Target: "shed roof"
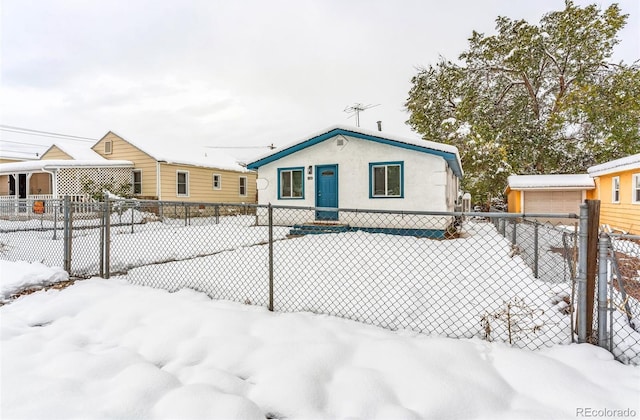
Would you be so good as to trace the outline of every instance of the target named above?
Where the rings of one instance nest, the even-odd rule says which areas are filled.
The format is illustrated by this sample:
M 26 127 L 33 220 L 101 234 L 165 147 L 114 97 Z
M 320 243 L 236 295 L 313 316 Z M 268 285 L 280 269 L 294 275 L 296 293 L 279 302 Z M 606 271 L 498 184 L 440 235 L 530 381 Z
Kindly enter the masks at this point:
M 593 177 L 623 171 L 636 169 L 640 169 L 640 153 L 632 155 L 626 157 L 614 160 L 601 164 L 590 167 L 587 170 L 588 174 Z
M 550 175 L 512 175 L 508 177 L 508 188 L 515 190 L 553 189 L 559 190 L 562 189 L 594 189 L 595 185 L 594 181 L 588 174 L 554 174 Z
M 274 151 L 257 158 L 246 166 L 250 169 L 257 169 L 262 166 L 333 137 L 342 135 L 394 146 L 403 148 L 419 152 L 432 154 L 442 157 L 448 164 L 456 176 L 462 179 L 463 171 L 457 147 L 413 137 L 413 139 L 391 135 L 377 131 L 364 130 L 359 128 L 340 126 L 338 125 L 327 128 L 312 135 L 284 146 L 279 150 Z

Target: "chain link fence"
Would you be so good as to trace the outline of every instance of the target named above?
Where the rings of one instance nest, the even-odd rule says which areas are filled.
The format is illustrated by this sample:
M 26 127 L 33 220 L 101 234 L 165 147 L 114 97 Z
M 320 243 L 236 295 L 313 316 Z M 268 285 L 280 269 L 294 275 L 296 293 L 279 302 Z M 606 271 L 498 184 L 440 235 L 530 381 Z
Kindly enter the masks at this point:
M 3 258 L 40 261 L 48 265 L 64 265 L 72 276 L 123 276 L 133 283 L 173 290 L 189 288 L 204 292 L 213 298 L 271 307 L 278 311 L 305 311 L 333 315 L 394 329 L 403 329 L 451 337 L 475 337 L 508 342 L 515 346 L 533 348 L 572 341 L 570 283 L 564 274 L 566 263 L 561 254 L 540 252 L 540 265 L 554 264 L 560 267 L 536 278 L 520 252 L 486 220 L 467 219 L 452 213 L 388 212 L 339 209 L 341 223 L 333 223 L 334 211 L 325 209 L 198 203 L 116 201 L 105 204 L 97 202 L 91 211 L 78 211 L 70 203 L 71 226 L 64 226 L 65 207 L 59 203 L 34 219 L 1 221 Z M 64 229 L 69 231 L 70 241 L 66 243 Z M 520 240 L 527 238 L 526 230 L 521 230 Z M 545 231 L 553 231 L 552 225 L 545 225 Z
M 606 302 L 606 308 L 609 315 L 608 322 L 608 342 L 604 344 L 614 355 L 617 359 L 630 364 L 640 365 L 640 235 L 602 235 L 606 238 L 604 242 L 609 245 L 601 259 L 607 259 L 607 266 L 603 268 L 606 277 L 603 286 L 608 287 L 608 298 Z
M 528 218 L 506 213 L 474 213 L 394 212 L 250 205 L 123 200 L 77 207 L 73 203 L 51 202 L 40 214 L 4 214 L 0 219 L 1 259 L 39 261 L 52 266 L 63 266 L 73 277 L 119 277 L 136 284 L 174 291 L 187 287 L 205 293 L 212 298 L 268 307 L 277 311 L 303 311 L 332 315 L 396 330 L 407 330 L 446 337 L 477 338 L 508 343 L 516 347 L 534 349 L 573 341 L 577 247 L 575 215 L 547 215 L 543 218 Z M 609 331 L 627 327 L 616 317 Z M 637 341 L 629 346 L 638 349 Z

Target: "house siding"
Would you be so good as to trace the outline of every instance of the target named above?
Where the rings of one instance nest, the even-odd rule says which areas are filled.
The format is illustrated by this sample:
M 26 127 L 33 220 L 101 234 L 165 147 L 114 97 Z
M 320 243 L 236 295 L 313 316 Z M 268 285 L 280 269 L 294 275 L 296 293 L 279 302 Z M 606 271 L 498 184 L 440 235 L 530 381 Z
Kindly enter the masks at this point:
M 9 163 L 22 162 L 25 160 L 16 159 L 4 158 L 0 158 L 0 164 Z
M 192 202 L 246 203 L 254 204 L 257 202 L 256 195 L 256 182 L 257 174 L 253 172 L 238 172 L 213 168 L 206 168 L 187 165 L 170 164 L 161 162 L 160 166 L 161 194 L 162 200 Z M 178 171 L 188 172 L 188 196 L 177 196 L 177 175 Z M 247 177 L 247 196 L 240 196 L 239 185 L 239 177 Z M 213 174 L 220 175 L 222 188 L 214 191 L 213 184 Z
M 337 164 L 339 177 L 338 206 L 342 208 L 373 208 L 387 210 L 443 211 L 454 210 L 446 203 L 449 185 L 449 173 L 446 163 L 442 158 L 425 153 L 413 152 L 397 147 L 344 136 L 348 139 L 345 145 L 337 146 L 335 137 L 301 150 L 260 167 L 260 177 L 267 181 L 269 187 L 261 192 L 259 198 L 260 204 L 292 205 L 291 200 L 278 198 L 278 168 L 305 167 L 312 166 L 312 174 L 305 172 L 304 187 L 305 195 L 304 199 L 296 200 L 295 205 L 312 207 L 316 205 L 315 167 L 319 165 Z M 369 164 L 374 162 L 403 162 L 404 175 L 403 198 L 370 198 Z
M 518 190 L 510 190 L 507 197 L 508 213 L 521 213 L 522 211 L 521 205 L 522 197 L 522 192 Z
M 137 196 L 156 199 L 160 198 L 157 189 L 157 175 L 156 160 L 151 156 L 125 140 L 113 133 L 110 132 L 91 148 L 97 153 L 109 160 L 124 160 L 134 162 L 134 170 L 141 170 L 141 193 Z M 107 140 L 112 142 L 112 153 L 108 154 L 104 154 L 104 144 Z
M 336 164 L 338 169 L 338 207 L 342 209 L 364 209 L 411 211 L 452 211 L 457 197 L 458 180 L 449 168 L 445 160 L 438 156 L 391 145 L 378 143 L 345 135 L 338 135 L 302 149 L 259 167 L 259 175 L 263 183 L 267 185 L 266 189 L 260 190 L 259 199 L 260 204 L 274 204 L 286 206 L 315 207 L 317 194 L 316 187 L 317 175 L 316 170 L 318 166 Z M 402 192 L 400 197 L 371 197 L 371 163 L 381 164 L 390 163 L 401 163 L 403 172 Z M 304 167 L 304 197 L 300 199 L 278 199 L 278 169 Z M 338 215 L 339 221 L 355 226 L 360 223 L 382 227 L 416 227 L 416 221 L 402 218 L 381 217 L 376 220 L 367 220 L 343 210 Z M 299 223 L 307 223 L 315 220 L 315 212 L 311 210 L 274 212 L 274 223 L 283 225 Z M 445 229 L 451 220 L 425 216 L 423 222 L 424 228 Z M 339 139 L 343 140 L 342 146 L 338 143 Z
M 632 179 L 634 174 L 640 174 L 640 169 L 633 169 L 631 170 L 618 172 L 595 177 L 596 185 L 596 192 L 593 193 L 590 198 L 601 200 L 600 217 L 600 223 L 608 225 L 612 228 L 618 229 L 633 234 L 640 235 L 640 203 L 632 203 Z M 619 203 L 612 203 L 612 180 L 615 176 L 620 178 L 620 199 Z
M 73 157 L 61 150 L 58 146 L 54 145 L 42 155 L 41 160 L 69 160 L 73 159 Z

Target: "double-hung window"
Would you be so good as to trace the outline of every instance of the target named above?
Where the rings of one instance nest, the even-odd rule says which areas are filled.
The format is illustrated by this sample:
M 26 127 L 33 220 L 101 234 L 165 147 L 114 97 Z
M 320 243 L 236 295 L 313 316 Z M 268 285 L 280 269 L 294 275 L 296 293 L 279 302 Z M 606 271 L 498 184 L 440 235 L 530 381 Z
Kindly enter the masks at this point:
M 239 195 L 242 196 L 247 196 L 247 177 L 241 176 L 239 179 Z
M 141 170 L 133 170 L 132 175 L 132 182 L 133 194 L 136 195 L 140 195 L 142 192 L 142 175 Z
M 221 175 L 219 174 L 213 174 L 213 189 L 216 190 L 220 190 L 221 188 Z
M 189 171 L 177 171 L 177 196 L 189 196 L 189 190 L 188 186 L 189 180 Z
M 612 178 L 612 203 L 619 203 L 620 201 L 620 180 L 619 176 L 617 176 Z
M 298 168 L 286 168 L 278 169 L 278 186 L 279 184 L 278 195 L 279 199 L 304 199 L 304 170 L 303 166 Z
M 370 198 L 404 198 L 404 192 L 403 184 L 404 178 L 404 162 L 381 162 L 369 164 L 370 194 Z
M 636 174 L 633 174 L 632 179 L 632 203 L 636 204 L 640 204 L 640 173 Z

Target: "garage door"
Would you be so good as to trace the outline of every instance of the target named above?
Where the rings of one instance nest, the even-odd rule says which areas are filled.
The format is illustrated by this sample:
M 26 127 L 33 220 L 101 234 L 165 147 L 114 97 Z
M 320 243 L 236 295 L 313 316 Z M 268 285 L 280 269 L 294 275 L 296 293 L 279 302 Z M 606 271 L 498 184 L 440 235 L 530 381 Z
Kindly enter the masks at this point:
M 572 213 L 579 214 L 579 209 L 582 199 L 582 191 L 526 191 L 524 194 L 524 213 Z

